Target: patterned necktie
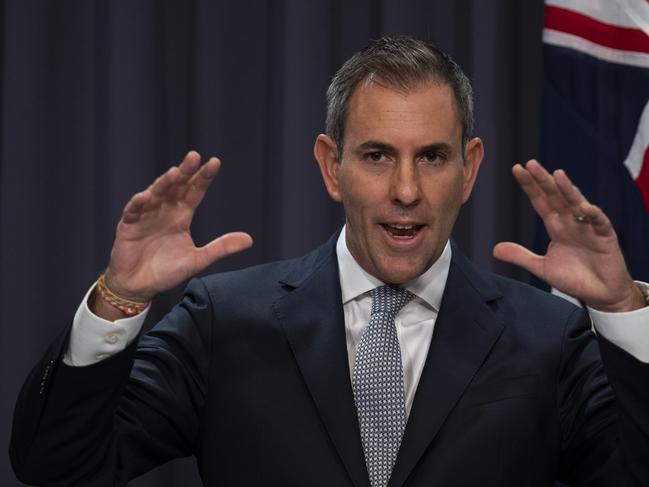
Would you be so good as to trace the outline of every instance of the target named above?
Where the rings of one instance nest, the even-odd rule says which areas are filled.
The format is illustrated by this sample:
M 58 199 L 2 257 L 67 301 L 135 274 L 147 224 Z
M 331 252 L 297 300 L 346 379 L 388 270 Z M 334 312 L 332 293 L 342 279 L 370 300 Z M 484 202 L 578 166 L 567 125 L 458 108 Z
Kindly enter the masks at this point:
M 397 286 L 386 285 L 372 290 L 372 307 L 369 323 L 360 340 L 355 360 L 353 376 L 353 389 L 367 469 L 372 487 L 383 487 L 387 486 L 398 452 L 407 421 L 406 416 L 401 355 L 395 323 L 395 315 L 415 296 L 406 290 Z

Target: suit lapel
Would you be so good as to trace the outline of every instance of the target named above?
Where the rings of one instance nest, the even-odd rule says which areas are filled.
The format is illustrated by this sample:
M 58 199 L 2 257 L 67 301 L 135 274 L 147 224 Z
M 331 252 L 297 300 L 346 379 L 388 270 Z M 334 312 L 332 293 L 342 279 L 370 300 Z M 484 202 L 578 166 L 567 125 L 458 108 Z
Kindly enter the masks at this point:
M 318 251 L 316 256 L 306 261 L 283 281 L 284 285 L 294 289 L 274 304 L 275 313 L 282 325 L 301 372 L 322 420 L 343 463 L 356 487 L 370 487 L 361 444 L 348 363 L 342 302 L 335 249 L 336 235 Z
M 389 483 L 390 487 L 401 486 L 435 437 L 446 419 L 500 336 L 504 326 L 486 303 L 498 297 L 499 293 L 493 286 L 485 281 L 454 246 L 451 266 L 432 340 L 419 383 L 398 457 Z
M 274 304 L 274 311 L 284 330 L 306 384 L 329 435 L 355 487 L 370 487 L 365 464 L 349 372 L 341 294 L 335 250 L 336 234 L 327 244 L 301 261 L 282 283 L 290 292 Z M 434 334 L 418 387 L 400 451 L 388 486 L 402 486 L 437 434 L 451 411 L 501 335 L 504 325 L 487 303 L 501 297 L 497 289 L 483 278 L 454 245 L 453 257 L 439 315 L 436 321 Z

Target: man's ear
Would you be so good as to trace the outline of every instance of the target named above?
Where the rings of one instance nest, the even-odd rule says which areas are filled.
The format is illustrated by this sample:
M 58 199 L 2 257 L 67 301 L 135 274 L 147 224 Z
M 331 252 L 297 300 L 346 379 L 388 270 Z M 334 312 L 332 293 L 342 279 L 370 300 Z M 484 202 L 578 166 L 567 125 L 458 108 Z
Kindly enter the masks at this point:
M 324 183 L 329 194 L 332 199 L 337 202 L 341 202 L 341 198 L 338 179 L 338 171 L 340 163 L 338 156 L 337 145 L 330 137 L 324 134 L 321 134 L 317 136 L 314 146 L 314 156 L 320 168 Z
M 481 139 L 476 137 L 467 142 L 464 152 L 464 159 L 463 176 L 464 180 L 463 185 L 463 191 L 462 202 L 465 203 L 469 198 L 473 189 L 484 154 L 484 147 Z

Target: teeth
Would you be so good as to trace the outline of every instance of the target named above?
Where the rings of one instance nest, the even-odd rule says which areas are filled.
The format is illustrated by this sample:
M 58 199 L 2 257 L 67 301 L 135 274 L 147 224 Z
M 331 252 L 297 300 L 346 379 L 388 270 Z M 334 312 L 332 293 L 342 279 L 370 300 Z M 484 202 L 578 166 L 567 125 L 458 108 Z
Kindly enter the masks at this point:
M 406 225 L 390 224 L 389 226 L 394 228 L 403 230 L 407 230 L 411 229 L 415 227 L 415 225 Z

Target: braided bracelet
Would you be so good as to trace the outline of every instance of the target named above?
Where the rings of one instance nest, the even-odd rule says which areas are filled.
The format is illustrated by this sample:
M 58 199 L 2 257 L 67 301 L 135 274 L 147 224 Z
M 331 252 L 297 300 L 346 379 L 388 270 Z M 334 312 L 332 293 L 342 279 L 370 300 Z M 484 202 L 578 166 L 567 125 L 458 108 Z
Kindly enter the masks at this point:
M 149 304 L 149 302 L 142 302 L 130 300 L 122 297 L 116 294 L 107 287 L 105 280 L 105 275 L 102 273 L 97 280 L 97 290 L 99 294 L 107 303 L 123 312 L 125 314 L 130 317 L 134 316 L 142 312 Z

